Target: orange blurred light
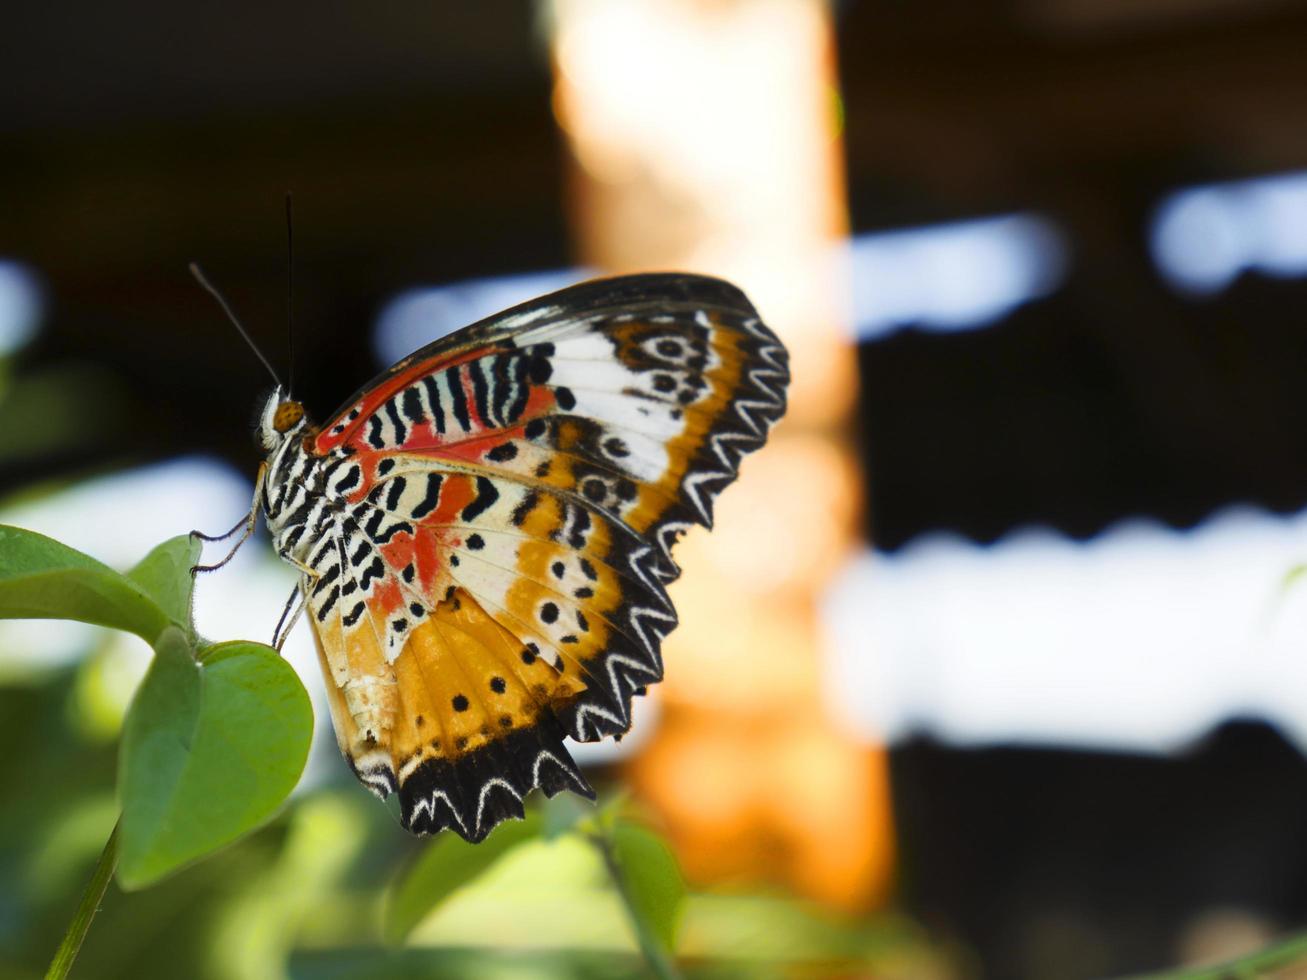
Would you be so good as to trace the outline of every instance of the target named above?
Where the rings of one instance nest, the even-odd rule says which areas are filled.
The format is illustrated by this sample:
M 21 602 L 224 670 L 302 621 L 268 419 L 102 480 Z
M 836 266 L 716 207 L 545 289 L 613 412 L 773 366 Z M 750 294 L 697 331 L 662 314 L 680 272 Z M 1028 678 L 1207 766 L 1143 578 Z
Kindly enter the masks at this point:
M 582 262 L 612 271 L 680 267 L 718 274 L 743 286 L 770 323 L 789 341 L 794 365 L 790 418 L 831 423 L 846 417 L 856 388 L 855 371 L 839 326 L 847 321 L 849 294 L 843 250 L 846 231 L 832 34 L 825 2 L 811 0 L 556 0 L 554 109 L 573 153 L 573 218 Z
M 817 596 L 854 543 L 859 525 L 860 477 L 842 433 L 856 394 L 856 368 L 846 329 L 850 291 L 843 242 L 847 233 L 831 23 L 825 0 L 554 0 L 555 113 L 572 150 L 571 207 L 580 260 L 611 273 L 660 268 L 710 272 L 739 283 L 790 348 L 792 379 L 788 417 L 719 502 L 713 534 L 691 533 L 677 553 L 685 573 L 673 590 L 682 625 L 668 641 L 661 727 L 629 768 L 636 791 L 660 812 L 689 875 L 700 881 L 775 879 L 838 906 L 857 906 L 882 895 L 890 873 L 891 833 L 884 755 L 857 742 L 836 724 L 822 698 Z

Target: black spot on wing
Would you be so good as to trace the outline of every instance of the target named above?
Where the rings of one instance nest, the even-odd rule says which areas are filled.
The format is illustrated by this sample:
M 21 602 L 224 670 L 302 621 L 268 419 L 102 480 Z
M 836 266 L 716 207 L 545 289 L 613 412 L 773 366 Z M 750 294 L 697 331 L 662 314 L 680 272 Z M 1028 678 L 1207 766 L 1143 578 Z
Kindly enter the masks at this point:
M 403 521 L 398 521 L 386 527 L 377 537 L 376 540 L 380 545 L 386 543 L 397 534 L 402 533 L 413 534 L 413 526 Z
M 339 481 L 335 486 L 335 492 L 342 494 L 352 489 L 361 482 L 361 476 L 360 467 L 356 466 L 351 466 L 346 476 Z
M 423 411 L 421 395 L 417 387 L 409 387 L 404 390 L 401 397 L 401 401 L 404 415 L 415 426 L 425 421 L 425 416 Z
M 407 435 L 408 429 L 405 423 L 401 420 L 395 399 L 392 398 L 385 403 L 384 410 L 387 416 L 390 420 L 395 431 L 395 441 L 397 445 L 402 445 L 407 439 Z
M 578 550 L 585 549 L 587 542 L 587 535 L 592 523 L 589 511 L 584 508 L 577 507 L 571 509 L 569 526 L 566 535 L 567 543 L 573 548 Z
M 386 506 L 389 511 L 393 512 L 397 511 L 401 497 L 406 487 L 406 481 L 404 477 L 400 476 L 390 481 L 386 502 Z
M 435 377 L 428 375 L 421 380 L 426 392 L 436 431 L 442 435 L 445 431 L 445 417 L 440 389 Z
M 467 367 L 467 372 L 472 382 L 473 396 L 478 416 L 484 425 L 490 426 L 495 424 L 491 416 L 489 401 L 489 390 L 485 373 L 494 356 L 490 355 L 469 363 Z
M 376 556 L 368 567 L 364 569 L 360 577 L 359 582 L 360 588 L 366 592 L 372 580 L 379 580 L 385 575 L 385 567 L 384 563 L 379 556 Z
M 320 546 L 318 551 L 310 558 L 309 563 L 312 567 L 316 568 L 321 566 L 329 553 L 337 549 L 337 543 L 335 537 L 324 540 Z
M 340 590 L 339 586 L 332 586 L 329 592 L 318 608 L 316 615 L 319 622 L 325 622 L 329 613 L 334 606 L 340 595 Z
M 463 431 L 471 431 L 471 422 L 461 376 L 461 365 L 446 370 L 445 375 L 451 394 L 451 408 L 455 418 Z
M 544 345 L 539 345 L 531 350 L 533 355 L 529 365 L 529 378 L 533 384 L 542 385 L 548 382 L 553 372 L 553 367 L 549 359 L 549 354 L 544 353 L 541 349 Z
M 336 580 L 339 577 L 341 569 L 339 563 L 333 563 L 329 568 L 327 572 L 319 577 L 313 591 L 313 595 L 316 596 L 330 587 Z
M 362 601 L 358 601 L 351 610 L 343 617 L 342 622 L 345 627 L 352 627 L 361 617 L 365 610 L 365 605 Z
M 420 520 L 433 511 L 438 505 L 443 477 L 440 473 L 427 473 L 426 478 L 426 488 L 423 499 L 411 510 L 411 517 L 415 520 Z
M 508 425 L 516 420 L 525 404 L 525 380 L 527 360 L 520 352 L 511 356 L 501 355 L 497 358 L 493 375 L 492 410 L 494 414 L 494 422 L 498 427 Z
M 526 493 L 515 507 L 510 518 L 512 524 L 519 527 L 523 525 L 525 521 L 537 504 L 539 499 L 539 492 L 533 489 Z
M 489 478 L 478 476 L 476 480 L 477 492 L 475 497 L 462 509 L 461 518 L 469 522 L 473 521 L 497 502 L 500 495 L 498 490 Z

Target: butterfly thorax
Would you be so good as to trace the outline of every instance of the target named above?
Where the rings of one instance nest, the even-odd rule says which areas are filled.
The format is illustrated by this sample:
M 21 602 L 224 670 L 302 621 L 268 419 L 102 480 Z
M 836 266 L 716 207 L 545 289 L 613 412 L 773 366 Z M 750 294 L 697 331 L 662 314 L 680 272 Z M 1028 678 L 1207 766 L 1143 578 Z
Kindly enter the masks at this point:
M 274 545 L 279 554 L 301 567 L 306 566 L 316 536 L 308 532 L 326 525 L 324 510 L 328 510 L 329 500 L 324 492 L 327 474 L 324 459 L 307 448 L 314 428 L 300 403 L 283 398 L 278 388 L 269 397 L 260 415 L 258 437 L 265 454 L 265 469 L 260 490 L 260 500 Z
M 310 562 L 314 544 L 329 524 L 333 501 L 324 493 L 326 482 L 326 470 L 323 459 L 306 452 L 300 440 L 290 443 L 269 459 L 261 496 L 266 520 L 277 552 L 302 567 Z

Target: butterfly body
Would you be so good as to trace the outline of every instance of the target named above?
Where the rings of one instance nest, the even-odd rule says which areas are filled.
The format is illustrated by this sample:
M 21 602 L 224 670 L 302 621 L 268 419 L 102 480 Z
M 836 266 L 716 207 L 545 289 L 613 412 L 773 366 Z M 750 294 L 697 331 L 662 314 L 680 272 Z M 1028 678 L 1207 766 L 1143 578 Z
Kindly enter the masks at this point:
M 320 428 L 278 390 L 261 415 L 260 437 L 268 457 L 259 496 L 278 553 L 301 571 L 300 586 L 320 654 L 338 740 L 360 780 L 381 796 L 399 790 L 405 826 L 418 833 L 450 828 L 477 841 L 502 819 L 522 814 L 522 799 L 532 788 L 594 795 L 562 744 L 565 736 L 588 742 L 629 729 L 631 698 L 662 677 L 661 640 L 677 623 L 664 586 L 678 573 L 670 548 L 686 527 L 711 524 L 712 501 L 785 408 L 786 353 L 738 290 L 718 280 L 684 275 L 647 275 L 584 283 L 491 318 L 409 356 L 366 387 Z

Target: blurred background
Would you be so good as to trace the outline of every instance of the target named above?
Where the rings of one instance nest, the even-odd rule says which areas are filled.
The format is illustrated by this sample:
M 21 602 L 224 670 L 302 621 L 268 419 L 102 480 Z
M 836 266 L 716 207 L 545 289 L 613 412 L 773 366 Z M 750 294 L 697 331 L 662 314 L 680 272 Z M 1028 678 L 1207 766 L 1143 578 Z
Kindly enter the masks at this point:
M 29 5 L 7 18 L 0 70 L 0 521 L 36 529 L 122 567 L 174 533 L 226 530 L 247 507 L 257 465 L 250 420 L 268 379 L 185 267 L 200 260 L 277 366 L 287 363 L 284 192 L 295 193 L 295 387 L 319 419 L 387 363 L 483 315 L 593 274 L 673 268 L 715 273 L 739 282 L 793 352 L 790 415 L 721 501 L 718 529 L 687 538 L 666 675 L 627 741 L 576 751 L 608 793 L 623 788 L 674 849 L 692 890 L 677 953 L 692 976 L 1097 977 L 1237 955 L 1307 922 L 1307 464 L 1307 4 L 1290 0 L 678 0 L 187 6 L 151 1 L 133 5 Z M 586 859 L 542 845 L 459 896 L 399 951 L 383 949 L 377 922 L 382 891 L 422 847 L 356 786 L 334 748 L 307 632 L 286 647 L 320 709 L 316 747 L 299 793 L 272 827 L 152 891 L 108 898 L 78 968 L 93 977 L 317 978 L 640 975 L 629 934 Z M 0 646 L 0 977 L 39 977 L 113 821 L 114 746 L 123 712 L 150 654 L 138 640 L 62 623 L 3 623 Z M 294 578 L 260 539 L 198 587 L 197 622 L 209 637 L 267 639 Z

